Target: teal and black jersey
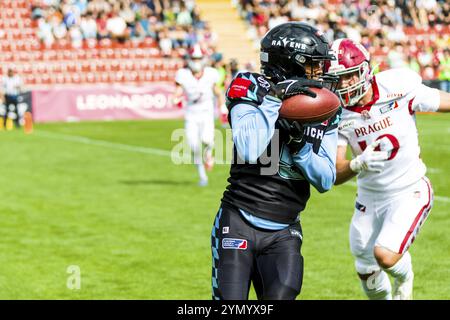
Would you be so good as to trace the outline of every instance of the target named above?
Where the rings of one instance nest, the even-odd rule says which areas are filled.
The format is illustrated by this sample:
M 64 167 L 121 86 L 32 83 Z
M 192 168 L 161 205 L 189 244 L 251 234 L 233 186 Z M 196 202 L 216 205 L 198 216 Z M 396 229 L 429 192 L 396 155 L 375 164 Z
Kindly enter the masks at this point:
M 243 73 L 236 76 L 227 91 L 227 101 L 230 112 L 229 117 L 230 124 L 233 129 L 234 151 L 234 156 L 230 171 L 229 183 L 221 201 L 232 205 L 258 217 L 281 223 L 291 224 L 296 222 L 299 212 L 303 211 L 310 196 L 310 186 L 311 182 L 320 191 L 325 191 L 331 187 L 335 177 L 335 153 L 328 154 L 328 149 L 336 148 L 338 115 L 324 123 L 305 127 L 306 145 L 296 158 L 292 156 L 284 142 L 288 139 L 283 131 L 278 129 L 276 121 L 281 101 L 271 95 L 270 82 L 262 75 L 254 73 Z M 322 142 L 330 139 L 334 140 L 322 146 Z M 315 172 L 320 168 L 325 168 L 320 172 Z M 317 166 L 317 170 L 310 167 Z

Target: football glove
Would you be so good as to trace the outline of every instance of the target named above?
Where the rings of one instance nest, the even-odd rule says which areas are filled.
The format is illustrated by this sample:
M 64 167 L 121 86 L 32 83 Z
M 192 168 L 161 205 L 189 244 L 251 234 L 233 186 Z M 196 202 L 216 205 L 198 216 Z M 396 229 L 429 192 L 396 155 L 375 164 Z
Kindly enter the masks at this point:
M 350 168 L 353 172 L 358 173 L 362 171 L 362 170 L 380 173 L 384 169 L 385 163 L 389 156 L 387 151 L 375 151 L 374 149 L 380 146 L 381 140 L 377 140 L 367 147 L 362 154 L 358 155 L 357 157 L 350 161 Z
M 281 100 L 284 100 L 295 95 L 302 94 L 310 96 L 315 98 L 317 94 L 310 90 L 309 87 L 323 88 L 323 85 L 321 81 L 309 79 L 301 78 L 291 78 L 293 79 L 288 79 L 280 82 L 274 85 L 273 90 L 274 95 Z
M 277 119 L 278 123 L 281 130 L 285 131 L 288 137 L 286 144 L 292 154 L 296 154 L 302 149 L 306 142 L 304 134 L 304 128 L 301 124 L 296 121 L 289 121 L 285 119 Z

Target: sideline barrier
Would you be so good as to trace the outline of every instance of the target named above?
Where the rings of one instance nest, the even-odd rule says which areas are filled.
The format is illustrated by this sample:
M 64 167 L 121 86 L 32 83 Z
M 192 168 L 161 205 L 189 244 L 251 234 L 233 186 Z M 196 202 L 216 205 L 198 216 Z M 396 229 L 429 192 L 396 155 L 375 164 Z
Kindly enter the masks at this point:
M 174 90 L 174 86 L 170 84 L 156 83 L 151 85 L 143 87 L 138 87 L 119 85 L 91 86 L 81 86 L 66 88 L 37 89 L 32 91 L 32 98 L 33 122 L 77 121 L 92 120 L 121 120 L 144 119 L 170 119 L 183 117 L 183 110 L 171 104 L 171 96 Z

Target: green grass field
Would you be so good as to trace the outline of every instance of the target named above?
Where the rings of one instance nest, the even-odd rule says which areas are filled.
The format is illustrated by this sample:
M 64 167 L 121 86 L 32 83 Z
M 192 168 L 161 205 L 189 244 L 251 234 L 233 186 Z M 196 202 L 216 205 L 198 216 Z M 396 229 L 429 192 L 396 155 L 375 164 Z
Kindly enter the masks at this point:
M 173 129 L 182 127 L 182 121 L 140 121 L 136 122 L 97 122 L 36 125 L 34 134 L 26 135 L 20 131 L 0 132 L 1 199 L 0 206 L 0 299 L 211 299 L 210 281 L 211 271 L 210 238 L 211 227 L 228 177 L 229 165 L 217 165 L 210 175 L 210 185 L 206 188 L 198 187 L 195 166 L 172 164 L 169 156 L 154 149 L 172 150 L 170 136 Z M 304 236 L 303 253 L 305 260 L 304 285 L 299 299 L 364 299 L 354 268 L 348 242 L 348 229 L 353 210 L 355 186 L 348 183 L 322 195 L 314 193 L 302 218 Z M 450 115 L 419 115 L 418 120 L 423 158 L 430 170 L 428 175 L 432 181 L 437 198 L 432 213 L 411 249 L 416 277 L 414 294 L 416 299 L 450 299 L 450 145 Z M 66 285 L 69 275 L 67 268 L 72 265 L 79 266 L 81 273 L 81 289 L 69 290 Z

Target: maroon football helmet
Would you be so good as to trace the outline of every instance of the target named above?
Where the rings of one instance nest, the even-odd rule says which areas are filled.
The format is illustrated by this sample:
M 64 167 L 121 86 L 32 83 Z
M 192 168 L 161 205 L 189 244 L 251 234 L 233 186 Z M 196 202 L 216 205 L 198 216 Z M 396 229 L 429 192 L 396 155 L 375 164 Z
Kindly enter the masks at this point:
M 206 55 L 204 51 L 200 46 L 201 45 L 195 44 L 188 52 L 188 67 L 195 73 L 201 72 L 206 65 Z
M 358 75 L 358 80 L 354 83 L 344 88 L 342 86 L 342 81 L 339 82 L 338 88 L 336 92 L 340 97 L 344 103 L 345 106 L 352 106 L 358 103 L 358 102 L 369 90 L 373 76 L 370 66 L 370 56 L 367 50 L 360 44 L 356 43 L 349 39 L 338 39 L 333 42 L 332 46 L 332 50 L 336 56 L 336 60 L 331 60 L 328 66 L 328 74 L 339 76 L 340 80 L 342 76 L 348 75 L 354 73 Z

